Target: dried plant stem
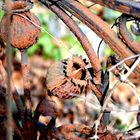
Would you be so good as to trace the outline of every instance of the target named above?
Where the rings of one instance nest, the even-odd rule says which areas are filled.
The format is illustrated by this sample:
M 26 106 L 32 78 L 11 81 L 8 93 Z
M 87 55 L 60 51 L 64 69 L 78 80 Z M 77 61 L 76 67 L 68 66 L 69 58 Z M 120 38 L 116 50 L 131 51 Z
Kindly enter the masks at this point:
M 23 50 L 21 50 L 21 60 L 22 68 L 23 82 L 24 86 L 23 84 L 24 88 L 29 89 L 30 89 L 30 85 L 29 74 L 29 70 L 28 61 L 27 50 L 25 49 Z
M 110 72 L 118 66 L 122 64 L 126 61 L 131 60 L 129 59 L 133 59 L 140 56 L 140 54 L 136 54 L 138 55 L 134 55 L 126 58 L 121 61 L 115 65 L 108 69 L 108 72 Z
M 109 101 L 113 93 L 113 92 L 117 86 L 122 82 L 118 81 L 117 81 L 113 87 L 110 91 L 110 92 L 107 96 L 104 103 L 100 114 L 97 120 L 101 120 L 103 113 L 104 112 Z
M 112 95 L 114 90 L 121 82 L 119 81 L 117 81 L 113 87 L 110 92 L 107 96 L 104 103 L 101 111 L 98 118 L 95 122 L 95 135 L 91 138 L 98 139 L 98 134 L 97 136 L 98 131 L 97 133 L 98 130 L 98 127 L 100 124 L 101 119 L 105 110 L 106 110 L 106 107 Z
M 25 107 L 26 112 L 29 116 L 28 117 L 30 118 L 32 114 L 31 111 L 32 113 L 31 109 L 32 111 L 31 95 L 30 90 L 30 84 L 29 71 L 28 58 L 27 53 L 27 49 L 23 49 L 25 50 L 21 50 L 21 61 L 22 69 L 23 81 L 24 93 Z
M 10 44 L 10 27 L 11 29 L 10 25 L 11 11 L 11 0 L 5 0 L 5 3 L 7 7 L 7 24 L 6 29 L 7 27 L 6 40 L 6 45 L 7 43 L 6 52 L 6 57 L 7 73 L 7 95 L 8 93 L 7 100 L 7 140 L 13 140 L 13 128 L 12 113 L 11 109 L 12 107 L 12 101 L 11 86 L 11 65 L 10 61 L 11 63 L 12 52 L 12 48 Z
M 126 80 L 134 70 L 138 65 L 140 62 L 140 55 L 137 60 L 135 62 L 131 67 L 127 73 L 121 76 L 120 80 L 124 82 L 125 80 L 126 82 Z
M 114 90 L 121 82 L 122 81 L 123 82 L 125 82 L 129 76 L 134 70 L 137 65 L 138 65 L 140 61 L 140 56 L 132 66 L 128 72 L 124 75 L 121 75 L 124 77 L 119 78 L 122 80 L 120 81 L 117 81 L 111 90 L 111 91 L 106 98 L 104 104 L 102 108 L 102 111 L 101 111 L 99 116 L 97 120 L 95 122 L 95 129 L 96 127 L 95 132 L 96 132 L 94 136 L 94 138 L 97 138 L 97 131 L 96 133 L 97 129 L 98 125 L 99 127 L 100 121 L 101 119 L 105 110 L 110 98 L 111 98 L 112 94 Z M 140 99 L 136 91 L 133 89 L 133 91 L 138 100 L 139 104 L 140 103 Z M 131 88 L 133 87 L 131 86 L 130 86 Z
M 92 102 L 88 100 L 87 100 L 83 97 L 79 95 L 75 94 L 71 94 L 71 95 L 79 98 L 80 100 L 81 102 L 81 100 L 84 101 L 86 100 L 86 104 L 92 108 L 96 111 L 98 112 L 101 111 L 99 112 L 103 111 L 103 107 L 98 103 Z M 115 108 L 106 107 L 105 110 L 107 111 L 119 113 L 117 112 L 124 112 L 124 111 L 128 113 L 128 112 L 133 113 L 138 113 L 139 111 L 139 109 L 130 109 L 123 107 L 122 108 L 119 106 Z

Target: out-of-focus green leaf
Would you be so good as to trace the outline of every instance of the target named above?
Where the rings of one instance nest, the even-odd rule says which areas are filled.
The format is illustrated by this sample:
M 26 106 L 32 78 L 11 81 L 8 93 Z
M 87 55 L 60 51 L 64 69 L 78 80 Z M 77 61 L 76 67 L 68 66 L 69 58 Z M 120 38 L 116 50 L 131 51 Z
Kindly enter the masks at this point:
M 1 20 L 4 14 L 4 11 L 2 10 L 0 10 L 0 20 Z
M 111 21 L 115 19 L 121 15 L 121 13 L 110 9 L 105 7 L 104 10 L 104 19 L 108 21 Z

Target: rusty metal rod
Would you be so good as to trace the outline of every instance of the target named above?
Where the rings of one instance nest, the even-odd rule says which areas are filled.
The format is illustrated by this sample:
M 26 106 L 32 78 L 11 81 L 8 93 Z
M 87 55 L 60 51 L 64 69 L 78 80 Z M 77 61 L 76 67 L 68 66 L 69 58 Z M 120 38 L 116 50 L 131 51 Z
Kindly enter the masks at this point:
M 11 28 L 10 24 L 11 12 L 11 0 L 5 0 L 5 3 L 7 7 L 6 13 L 7 15 L 7 19 L 6 19 L 7 21 L 6 32 L 7 30 L 6 35 L 6 45 L 7 43 L 6 52 L 6 58 L 7 74 L 7 94 L 8 96 L 6 101 L 7 101 L 6 105 L 7 103 L 7 140 L 13 140 L 13 125 L 12 110 L 12 100 L 11 85 L 11 73 L 12 75 L 11 66 L 12 50 L 12 48 L 10 42 L 11 37 L 9 36 L 11 36 L 10 33 Z
M 94 72 L 96 79 L 95 77 L 95 82 L 96 84 L 100 84 L 101 80 L 101 76 L 100 74 L 101 68 L 99 60 L 96 55 L 94 49 L 93 50 L 92 46 L 88 40 L 88 39 L 85 35 L 81 30 L 70 16 L 68 16 L 68 14 L 57 6 L 53 5 L 50 4 L 52 3 L 48 3 L 50 9 L 65 23 L 77 38 L 82 45 L 83 48 L 87 54 L 88 57 L 93 67 L 95 74 Z M 44 4 L 46 5 L 47 3 L 45 2 Z
M 139 15 L 140 11 L 140 3 L 139 1 L 127 0 L 87 0 L 94 3 L 99 4 L 105 7 L 107 7 L 112 9 L 126 14 L 131 15 L 134 17 L 140 18 L 140 13 Z
M 64 1 L 59 2 L 61 1 L 56 2 L 59 6 L 63 7 L 63 8 L 71 13 L 81 21 L 87 25 L 90 28 L 109 45 L 112 49 L 114 51 L 118 54 L 121 59 L 123 59 L 127 57 L 132 56 L 133 54 L 127 47 L 127 46 L 118 39 L 114 31 L 108 26 L 106 22 L 105 22 L 97 16 L 90 12 L 88 8 L 84 7 L 83 5 L 75 1 L 71 0 L 67 1 L 68 0 L 62 0 Z M 138 66 L 134 72 L 140 77 L 140 65 L 138 65 Z M 130 66 L 133 62 L 133 61 L 129 60 L 131 61 L 127 61 L 126 64 Z
M 119 24 L 119 32 L 122 38 L 128 46 L 133 52 L 137 54 L 137 53 L 140 54 L 140 44 L 136 41 L 134 39 L 130 32 L 128 30 L 126 24 L 127 24 L 127 20 L 129 17 L 128 16 L 123 14 L 123 16 L 122 14 L 119 18 L 118 26 Z

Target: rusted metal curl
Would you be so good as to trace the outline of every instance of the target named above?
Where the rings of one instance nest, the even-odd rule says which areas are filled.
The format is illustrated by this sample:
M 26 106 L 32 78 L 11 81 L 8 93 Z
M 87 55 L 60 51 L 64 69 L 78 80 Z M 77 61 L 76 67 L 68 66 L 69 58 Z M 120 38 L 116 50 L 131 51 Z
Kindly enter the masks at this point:
M 53 95 L 55 95 L 59 97 L 60 98 L 67 99 L 75 97 L 76 96 L 72 94 L 81 94 L 85 89 L 87 85 L 87 83 L 86 79 L 88 78 L 89 74 L 89 73 L 85 68 L 88 64 L 84 58 L 83 60 L 81 56 L 73 56 L 72 58 L 68 58 L 68 59 L 57 62 L 56 62 L 48 68 L 47 74 L 47 78 L 46 83 L 47 87 Z
M 125 58 L 134 55 L 130 49 L 122 42 L 117 38 L 117 36 L 114 31 L 110 29 L 108 25 L 101 19 L 97 16 L 91 12 L 90 12 L 88 8 L 85 7 L 80 3 L 76 1 L 72 0 L 66 1 L 68 0 L 62 0 L 64 1 L 59 1 L 55 2 L 61 7 L 63 7 L 63 8 L 71 13 L 77 18 L 84 23 L 105 41 L 111 48 L 120 58 L 120 59 L 124 59 Z M 139 78 L 140 74 L 140 65 L 138 65 L 134 71 L 134 72 Z M 131 66 L 133 62 L 133 60 L 129 60 L 125 63 L 129 66 Z
M 123 14 L 122 14 L 119 19 L 119 24 L 118 22 L 119 26 L 119 32 L 122 38 L 127 45 L 130 49 L 131 50 L 135 53 L 135 54 L 140 53 L 140 44 L 134 40 L 134 39 L 130 32 L 128 31 L 127 26 L 127 20 L 131 18 L 130 16 Z

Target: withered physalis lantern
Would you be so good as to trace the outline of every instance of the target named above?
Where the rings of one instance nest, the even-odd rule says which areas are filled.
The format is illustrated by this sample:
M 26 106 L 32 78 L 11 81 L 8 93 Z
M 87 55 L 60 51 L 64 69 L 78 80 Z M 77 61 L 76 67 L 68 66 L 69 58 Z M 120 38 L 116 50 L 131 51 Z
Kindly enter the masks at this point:
M 48 68 L 47 73 L 47 78 L 46 83 L 47 87 L 53 95 L 57 96 L 60 98 L 65 99 L 69 99 L 75 97 L 76 94 L 81 94 L 83 90 L 84 90 L 87 85 L 86 76 L 87 78 L 88 72 L 85 68 L 88 63 L 87 63 L 85 59 L 81 59 L 83 58 L 80 56 L 72 56 L 74 57 L 70 58 L 58 62 L 54 62 L 54 64 L 53 64 Z

